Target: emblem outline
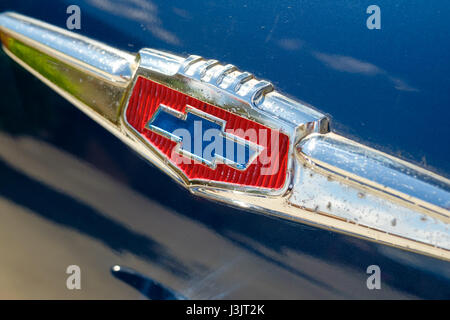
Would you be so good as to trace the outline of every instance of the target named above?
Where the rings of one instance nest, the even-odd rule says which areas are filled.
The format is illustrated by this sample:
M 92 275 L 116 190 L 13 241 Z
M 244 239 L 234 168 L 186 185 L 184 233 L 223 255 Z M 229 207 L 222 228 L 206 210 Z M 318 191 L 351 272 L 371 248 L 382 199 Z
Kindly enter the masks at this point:
M 288 134 L 289 146 L 287 151 L 287 166 L 283 186 L 277 189 L 235 184 L 229 182 L 215 181 L 197 178 L 189 179 L 183 171 L 170 161 L 168 161 L 167 157 L 163 154 L 137 130 L 129 122 L 127 118 L 127 112 L 132 95 L 139 77 L 149 80 L 161 85 L 177 91 L 189 97 L 190 95 L 178 89 L 168 87 L 167 84 L 158 81 L 152 77 L 145 76 L 139 73 L 145 70 L 145 66 L 141 63 L 133 79 L 128 92 L 125 97 L 126 102 L 121 111 L 120 116 L 120 120 L 128 131 L 133 134 L 133 137 L 138 139 L 139 143 L 143 143 L 151 155 L 147 151 L 144 155 L 150 162 L 169 174 L 179 183 L 186 187 L 192 192 L 200 188 L 207 187 L 212 190 L 216 188 L 233 192 L 269 196 L 279 196 L 287 193 L 292 182 L 292 158 L 291 154 L 293 149 L 292 140 Z M 278 130 L 275 128 L 269 127 L 265 124 L 257 122 L 261 125 L 265 126 L 272 130 Z M 214 104 L 215 107 L 227 110 L 218 105 Z M 152 159 L 158 160 L 158 163 Z M 243 115 L 236 114 L 241 117 Z M 252 118 L 248 120 L 254 121 Z M 200 100 L 201 101 L 207 103 L 206 101 Z M 150 156 L 156 156 L 156 158 Z

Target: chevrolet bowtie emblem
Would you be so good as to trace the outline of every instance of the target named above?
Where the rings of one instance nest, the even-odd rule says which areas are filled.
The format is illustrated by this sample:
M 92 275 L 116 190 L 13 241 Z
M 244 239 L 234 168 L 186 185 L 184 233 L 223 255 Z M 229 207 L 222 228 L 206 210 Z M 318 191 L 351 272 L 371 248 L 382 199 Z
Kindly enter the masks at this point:
M 219 118 L 214 117 L 191 106 L 186 106 L 185 114 L 177 111 L 167 106 L 160 104 L 152 119 L 148 122 L 145 128 L 150 130 L 167 138 L 177 142 L 173 152 L 185 157 L 175 158 L 179 161 L 189 162 L 189 159 L 203 163 L 214 169 L 217 163 L 223 163 L 242 170 L 246 169 L 259 153 L 258 145 L 252 143 L 226 130 L 226 121 Z
M 93 40 L 15 13 L 2 13 L 0 17 L 0 34 L 4 50 L 8 55 L 169 176 L 195 194 L 229 204 L 362 237 L 367 239 L 450 260 L 450 181 L 424 169 L 342 137 L 329 131 L 329 120 L 325 115 L 302 103 L 291 99 L 277 92 L 269 82 L 256 79 L 249 73 L 238 70 L 235 66 L 193 55 L 183 57 L 151 49 L 143 49 L 134 54 L 118 50 Z

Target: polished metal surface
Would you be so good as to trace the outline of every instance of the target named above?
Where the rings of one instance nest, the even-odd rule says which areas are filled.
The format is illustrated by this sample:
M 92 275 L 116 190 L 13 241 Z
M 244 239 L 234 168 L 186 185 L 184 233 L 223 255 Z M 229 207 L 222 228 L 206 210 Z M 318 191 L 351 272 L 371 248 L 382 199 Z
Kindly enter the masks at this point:
M 384 230 L 386 234 L 399 235 L 450 250 L 450 238 L 448 202 L 450 200 L 449 181 L 415 166 L 331 133 L 326 135 L 312 135 L 297 145 L 297 157 L 304 165 L 298 172 L 290 200 L 291 204 L 328 215 L 340 218 L 349 223 L 370 228 Z
M 332 171 L 341 172 L 346 175 L 354 175 L 367 184 L 410 202 L 434 211 L 444 217 L 448 217 L 450 205 L 450 181 L 421 168 L 370 148 L 365 147 L 350 140 L 331 135 L 312 135 L 300 142 L 297 146 L 298 152 L 318 166 L 333 167 Z
M 325 115 L 302 103 L 294 101 L 275 91 L 269 82 L 255 79 L 250 73 L 240 71 L 232 65 L 222 65 L 215 60 L 206 60 L 198 56 L 181 57 L 151 49 L 141 49 L 137 55 L 119 51 L 89 39 L 17 14 L 5 13 L 0 15 L 0 30 L 4 50 L 15 60 L 147 159 L 195 194 L 258 212 L 322 227 L 443 259 L 450 260 L 450 181 L 421 168 L 329 132 L 329 120 Z M 132 88 L 138 77 L 147 78 L 206 102 L 285 133 L 290 139 L 288 170 L 285 186 L 280 190 L 259 190 L 255 188 L 225 186 L 218 183 L 207 183 L 187 180 L 176 168 L 167 165 L 167 161 L 151 150 L 149 146 L 128 123 L 125 114 Z
M 84 37 L 27 17 L 13 13 L 8 13 L 0 15 L 1 37 L 4 50 L 12 58 L 37 76 L 65 97 L 78 105 L 83 105 L 83 110 L 93 110 L 104 119 L 114 123 L 118 121 L 120 109 L 127 88 L 133 76 L 136 67 L 134 55 L 114 49 L 108 46 Z

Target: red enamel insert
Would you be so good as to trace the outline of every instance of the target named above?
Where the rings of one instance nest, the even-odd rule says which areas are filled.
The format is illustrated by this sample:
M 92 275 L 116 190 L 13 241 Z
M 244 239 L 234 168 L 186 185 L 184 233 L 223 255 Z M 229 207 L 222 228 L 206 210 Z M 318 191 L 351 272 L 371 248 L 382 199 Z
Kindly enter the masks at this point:
M 138 77 L 131 96 L 126 113 L 126 118 L 129 124 L 147 140 L 150 144 L 184 173 L 189 180 L 201 180 L 211 182 L 217 182 L 234 185 L 272 189 L 281 189 L 285 183 L 287 166 L 289 141 L 288 136 L 265 126 L 189 96 L 143 77 Z M 235 130 L 240 129 L 235 135 L 248 129 L 253 129 L 258 133 L 263 131 L 267 132 L 266 138 L 257 136 L 257 140 L 253 142 L 264 147 L 263 151 L 251 162 L 245 170 L 240 170 L 226 164 L 218 163 L 214 169 L 194 160 L 181 163 L 173 162 L 171 155 L 177 143 L 161 135 L 146 129 L 145 126 L 157 110 L 161 103 L 175 110 L 184 113 L 187 105 L 226 121 L 225 130 L 231 129 Z M 270 138 L 273 133 L 276 138 L 274 146 Z M 250 137 L 243 135 L 242 138 L 250 141 Z

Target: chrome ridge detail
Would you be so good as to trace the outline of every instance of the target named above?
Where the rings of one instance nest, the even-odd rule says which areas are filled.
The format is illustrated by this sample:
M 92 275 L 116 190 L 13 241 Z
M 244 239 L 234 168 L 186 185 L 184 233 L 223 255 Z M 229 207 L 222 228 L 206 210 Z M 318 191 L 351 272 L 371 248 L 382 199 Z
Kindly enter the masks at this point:
M 197 195 L 261 213 L 309 224 L 443 259 L 450 260 L 450 181 L 427 170 L 337 135 L 329 131 L 329 120 L 325 115 L 302 103 L 293 100 L 277 92 L 269 82 L 256 79 L 250 73 L 239 71 L 234 65 L 224 65 L 215 60 L 207 60 L 197 56 L 182 57 L 151 49 L 142 49 L 136 55 L 120 51 L 93 40 L 15 13 L 2 13 L 0 17 L 0 34 L 4 50 L 12 58 L 179 183 Z M 166 159 L 157 155 L 130 125 L 125 116 L 132 90 L 139 77 L 143 77 L 230 112 L 280 131 L 289 137 L 289 154 L 286 183 L 280 190 L 259 190 L 255 188 L 239 187 L 201 181 L 189 181 L 174 168 L 167 165 Z

